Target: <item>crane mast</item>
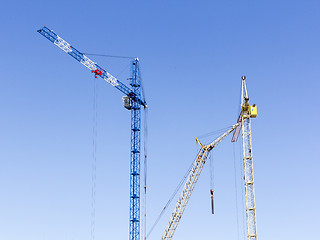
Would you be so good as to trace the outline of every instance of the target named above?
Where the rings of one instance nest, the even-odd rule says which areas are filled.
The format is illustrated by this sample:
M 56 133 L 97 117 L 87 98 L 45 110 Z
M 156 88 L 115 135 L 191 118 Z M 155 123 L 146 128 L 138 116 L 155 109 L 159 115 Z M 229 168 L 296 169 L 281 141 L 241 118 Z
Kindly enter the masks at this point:
M 249 104 L 249 98 L 246 85 L 245 76 L 243 76 L 242 79 L 241 104 L 241 110 L 242 134 L 243 151 L 244 173 L 245 188 L 246 202 L 246 210 L 247 226 L 247 230 L 248 240 L 257 240 L 256 212 L 255 200 L 254 179 L 253 166 L 252 147 L 251 128 L 251 124 L 250 119 L 257 117 L 257 110 L 255 104 L 251 106 Z
M 141 115 L 141 104 L 136 101 L 131 101 L 126 108 L 131 109 L 131 143 L 130 166 L 130 209 L 129 232 L 129 240 L 140 240 L 140 148 Z M 141 99 L 141 81 L 140 76 L 139 61 L 137 57 L 132 63 L 132 68 L 131 85 L 134 95 Z M 132 98 L 126 98 L 130 101 Z
M 191 196 L 195 186 L 201 173 L 205 163 L 210 151 L 215 147 L 227 136 L 238 126 L 241 124 L 237 123 L 231 127 L 228 131 L 223 134 L 209 145 L 202 145 L 198 139 L 195 140 L 200 144 L 201 148 L 198 153 L 195 162 L 194 162 L 183 189 L 181 194 L 177 202 L 168 224 L 162 236 L 161 240 L 173 239 L 172 238 L 181 218 L 184 211 Z

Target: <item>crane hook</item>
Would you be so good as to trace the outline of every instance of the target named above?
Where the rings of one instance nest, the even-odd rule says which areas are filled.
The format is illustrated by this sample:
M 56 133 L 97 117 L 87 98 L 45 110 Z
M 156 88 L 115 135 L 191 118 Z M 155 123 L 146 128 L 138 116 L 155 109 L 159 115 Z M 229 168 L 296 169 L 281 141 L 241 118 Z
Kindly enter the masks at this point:
M 214 214 L 214 197 L 213 199 L 214 190 L 212 189 L 210 189 L 211 196 L 211 200 L 212 214 Z

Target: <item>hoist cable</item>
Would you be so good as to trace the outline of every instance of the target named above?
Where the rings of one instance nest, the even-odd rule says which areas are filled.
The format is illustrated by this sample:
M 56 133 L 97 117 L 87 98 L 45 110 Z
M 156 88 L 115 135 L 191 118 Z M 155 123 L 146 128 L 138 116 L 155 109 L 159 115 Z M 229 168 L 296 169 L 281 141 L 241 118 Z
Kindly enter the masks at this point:
M 152 226 L 147 235 L 147 238 L 149 238 L 150 234 L 151 234 L 165 212 L 172 201 L 173 199 L 176 195 L 187 178 L 193 166 L 194 162 L 197 157 L 195 157 L 195 158 L 185 174 L 176 188 L 170 198 L 166 204 L 163 208 L 158 217 Z M 198 138 L 205 136 L 210 136 L 210 135 L 222 132 L 226 132 L 224 131 L 230 129 L 231 126 L 223 129 L 222 129 L 206 134 L 199 136 Z M 197 156 L 198 154 L 200 152 L 197 152 Z
M 158 223 L 162 216 L 165 212 L 172 201 L 173 199 L 176 195 L 187 178 L 194 164 L 195 158 L 185 174 L 174 191 L 170 198 L 166 204 L 163 208 L 161 212 L 155 222 L 152 226 L 147 235 L 147 239 L 148 238 Z
M 233 125 L 226 127 L 215 131 L 204 134 L 201 135 L 196 138 L 200 139 L 198 138 L 203 138 L 208 137 L 212 135 L 223 133 L 230 129 Z
M 209 154 L 210 170 L 209 168 L 210 174 L 210 186 L 211 202 L 211 206 L 212 214 L 214 214 L 214 161 L 212 157 L 212 152 L 209 153 Z
M 234 177 L 235 193 L 236 209 L 236 214 L 237 230 L 237 239 L 239 240 L 240 235 L 239 230 L 239 218 L 238 201 L 238 196 L 237 185 L 238 187 L 237 180 L 238 179 L 237 176 L 236 160 L 235 151 L 235 143 L 231 145 L 233 145 L 233 152 L 234 168 Z
M 238 106 L 238 112 L 240 115 L 241 111 L 242 97 L 242 90 L 239 94 L 239 97 L 238 97 L 240 101 L 239 100 L 240 104 Z M 241 90 L 242 88 L 242 83 L 241 81 L 240 88 Z M 236 117 L 238 117 L 237 115 Z
M 102 54 L 86 53 L 82 53 L 84 54 L 90 56 L 88 55 L 95 56 L 105 57 L 118 58 L 124 58 L 129 59 L 133 59 L 136 57 L 124 56 L 110 55 Z
M 148 151 L 147 146 L 148 148 L 148 108 L 145 108 L 144 111 L 144 156 L 144 181 L 145 187 L 147 184 L 147 165 Z
M 127 64 L 129 65 L 125 65 L 127 66 L 117 74 L 114 76 L 117 78 L 126 70 L 130 67 L 131 63 Z
M 143 84 L 142 77 L 141 69 L 139 67 L 139 71 L 140 75 L 139 73 L 140 78 L 140 82 L 142 94 L 142 98 L 146 103 L 146 97 Z
M 212 157 L 212 153 L 210 151 L 209 155 L 210 167 L 210 188 L 213 189 L 214 189 L 214 164 L 213 160 L 214 161 Z
M 239 157 L 240 159 L 238 167 L 239 166 L 240 177 L 238 179 L 240 180 L 241 198 L 241 202 L 240 207 L 242 223 L 242 235 L 243 233 L 242 239 L 245 240 L 246 238 L 246 223 L 245 225 L 246 219 L 246 213 L 244 212 L 245 204 L 244 195 L 245 195 L 243 186 L 245 186 L 244 177 L 244 168 L 243 153 L 242 144 L 244 143 L 238 144 L 239 146 Z M 243 95 L 243 91 L 241 90 L 240 94 L 239 92 L 239 97 L 240 103 L 238 106 L 238 113 L 241 114 L 241 106 L 243 99 L 242 100 Z M 242 89 L 243 80 L 242 82 L 241 80 L 240 89 Z M 240 232 L 238 235 L 240 236 Z
M 113 55 L 98 54 L 88 53 L 82 53 L 84 54 L 89 56 L 89 55 L 93 56 L 106 57 L 119 58 L 130 59 L 134 59 L 134 57 L 119 56 Z M 131 65 L 131 61 L 125 68 L 118 73 L 119 74 L 117 74 L 113 76 L 117 78 Z
M 97 102 L 98 95 L 97 86 L 98 88 L 97 82 L 94 78 L 93 95 L 93 130 L 92 151 L 92 187 L 91 192 L 92 190 L 91 201 L 91 240 L 95 240 L 95 226 L 96 200 L 96 184 L 97 154 L 97 137 L 98 117 L 98 100 Z
M 247 239 L 246 238 L 246 214 L 244 210 L 246 204 L 245 201 L 244 197 L 245 195 L 244 191 L 244 187 L 241 187 L 241 208 L 242 222 L 243 236 L 243 240 Z M 245 178 L 244 174 L 243 153 L 242 144 L 239 144 L 239 148 L 240 162 L 241 180 L 241 186 L 245 186 L 245 183 L 244 178 Z
M 147 165 L 148 153 L 147 149 L 148 139 L 148 109 L 146 108 L 144 108 L 144 192 L 145 196 L 144 203 L 144 240 L 146 240 L 146 230 L 147 220 L 146 222 L 147 216 Z

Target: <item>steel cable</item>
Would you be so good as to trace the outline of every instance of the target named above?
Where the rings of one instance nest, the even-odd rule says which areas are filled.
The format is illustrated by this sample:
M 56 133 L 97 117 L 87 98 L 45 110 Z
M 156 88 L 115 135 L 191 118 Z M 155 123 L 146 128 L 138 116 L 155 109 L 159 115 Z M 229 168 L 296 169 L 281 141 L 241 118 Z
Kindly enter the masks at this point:
M 160 220 L 162 216 L 165 212 L 172 201 L 173 199 L 176 195 L 185 181 L 189 174 L 194 164 L 195 158 L 192 162 L 192 163 L 185 174 L 174 191 L 170 198 L 166 204 L 163 208 L 161 212 L 155 222 L 152 226 L 147 235 L 147 239 L 148 238 Z
M 96 179 L 97 159 L 97 153 L 96 155 L 97 149 L 97 137 L 98 117 L 98 104 L 97 97 L 98 99 L 97 83 L 96 79 L 94 79 L 93 94 L 93 131 L 92 152 L 92 187 L 91 192 L 92 190 L 91 197 L 91 240 L 95 240 L 95 224 L 96 216 L 95 218 L 96 210 Z

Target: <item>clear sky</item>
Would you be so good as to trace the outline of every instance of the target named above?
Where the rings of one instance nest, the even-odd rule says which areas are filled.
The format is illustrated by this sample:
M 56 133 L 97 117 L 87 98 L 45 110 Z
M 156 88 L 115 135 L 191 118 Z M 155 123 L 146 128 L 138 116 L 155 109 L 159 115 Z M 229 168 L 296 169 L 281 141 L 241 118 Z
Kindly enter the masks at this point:
M 139 57 L 149 109 L 148 170 L 148 230 L 153 223 L 196 155 L 195 137 L 233 125 L 239 113 L 241 76 L 246 74 L 250 101 L 258 105 L 258 117 L 252 121 L 253 147 L 257 213 L 258 239 L 319 240 L 320 213 L 319 200 L 320 168 L 319 147 L 320 33 L 320 4 L 318 0 L 263 1 L 255 0 L 141 1 L 2 1 L 0 15 L 1 43 L 0 101 L 1 107 L 0 130 L 0 186 L 0 240 L 90 240 L 90 230 L 93 121 L 93 76 L 88 70 L 35 31 L 46 25 L 82 52 Z M 109 239 L 128 239 L 129 211 L 129 177 L 130 113 L 122 105 L 122 94 L 101 79 L 98 84 L 98 117 L 96 219 L 96 240 Z M 213 151 L 216 215 L 211 215 L 209 164 L 204 170 L 175 235 L 175 239 L 243 239 L 243 193 L 240 151 L 240 142 L 233 147 L 230 136 Z M 91 57 L 125 84 L 129 75 L 128 60 L 111 58 Z M 160 239 L 174 205 L 172 203 L 149 239 Z

